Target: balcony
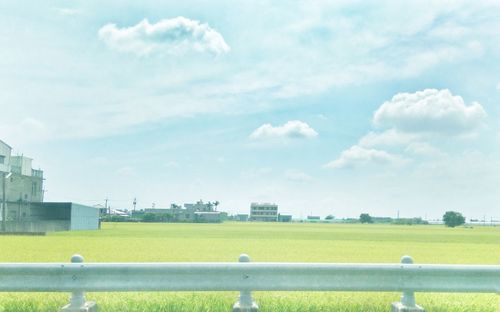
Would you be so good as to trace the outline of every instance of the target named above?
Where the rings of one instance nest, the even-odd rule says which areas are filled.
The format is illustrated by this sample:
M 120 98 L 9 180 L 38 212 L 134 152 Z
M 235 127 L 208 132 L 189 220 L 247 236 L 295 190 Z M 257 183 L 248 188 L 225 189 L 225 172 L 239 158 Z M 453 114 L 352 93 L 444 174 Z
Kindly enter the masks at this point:
M 42 170 L 38 170 L 32 169 L 32 176 L 35 177 L 43 178 L 43 172 Z

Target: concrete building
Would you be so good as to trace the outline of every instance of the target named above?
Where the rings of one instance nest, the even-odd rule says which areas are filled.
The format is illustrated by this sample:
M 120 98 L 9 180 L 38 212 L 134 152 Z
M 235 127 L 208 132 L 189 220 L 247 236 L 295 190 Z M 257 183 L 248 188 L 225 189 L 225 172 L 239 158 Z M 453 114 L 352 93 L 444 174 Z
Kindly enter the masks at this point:
M 10 172 L 10 160 L 12 149 L 10 146 L 1 140 L 0 141 L 0 172 Z
M 24 210 L 29 209 L 30 203 L 38 203 L 43 201 L 43 171 L 32 169 L 32 159 L 24 156 L 11 156 L 12 148 L 7 144 L 0 140 L 0 158 L 1 190 L 2 193 L 0 198 L 1 206 L 0 220 L 2 221 L 2 230 L 5 225 L 3 220 L 8 221 L 15 216 L 21 216 L 26 213 Z
M 6 182 L 6 192 L 7 202 L 43 202 L 43 170 L 36 170 L 32 168 L 32 159 L 24 156 L 10 156 L 10 176 Z
M 278 221 L 281 222 L 292 222 L 292 215 L 288 215 L 278 214 Z
M 278 207 L 276 204 L 266 203 L 251 203 L 250 212 L 250 221 L 274 222 L 278 221 Z
M 23 155 L 17 156 L 11 156 L 12 148 L 0 139 L 0 166 L 1 208 L 0 219 L 3 230 L 9 232 L 42 232 L 72 230 L 94 230 L 99 228 L 99 209 L 72 203 L 44 203 L 43 179 L 43 171 L 34 169 L 32 165 L 32 159 Z

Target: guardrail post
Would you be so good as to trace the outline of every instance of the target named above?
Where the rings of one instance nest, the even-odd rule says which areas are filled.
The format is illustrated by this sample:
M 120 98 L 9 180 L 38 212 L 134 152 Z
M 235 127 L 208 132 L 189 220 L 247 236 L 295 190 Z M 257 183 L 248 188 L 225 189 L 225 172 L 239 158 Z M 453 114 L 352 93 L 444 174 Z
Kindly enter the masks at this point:
M 251 295 L 251 291 L 240 291 L 240 293 L 239 300 L 234 304 L 233 308 L 233 312 L 258 312 L 259 308 L 257 304 L 253 299 Z M 241 254 L 239 258 L 239 262 L 242 263 L 246 263 L 250 262 L 250 258 L 249 256 L 245 254 Z M 243 278 L 248 278 L 248 276 L 244 276 Z
M 97 312 L 98 308 L 95 302 L 85 300 L 85 295 L 84 291 L 73 291 L 70 299 L 70 303 L 62 308 L 60 312 Z M 84 258 L 80 255 L 77 254 L 72 256 L 71 263 L 84 263 Z M 72 276 L 74 281 L 77 282 L 77 276 L 76 275 Z
M 404 290 L 401 297 L 401 301 L 392 303 L 392 312 L 424 312 L 425 310 L 420 306 L 416 305 L 415 296 L 413 291 L 409 290 Z M 413 259 L 409 256 L 404 256 L 400 259 L 402 264 L 413 264 Z

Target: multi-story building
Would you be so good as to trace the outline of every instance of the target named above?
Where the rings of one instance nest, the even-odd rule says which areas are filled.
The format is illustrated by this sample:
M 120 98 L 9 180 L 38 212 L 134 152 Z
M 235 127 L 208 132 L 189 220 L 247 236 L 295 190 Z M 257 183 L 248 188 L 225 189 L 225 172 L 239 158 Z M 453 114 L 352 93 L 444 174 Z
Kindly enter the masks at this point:
M 0 200 L 2 208 L 5 205 L 5 213 L 2 209 L 2 214 L 0 214 L 0 220 L 4 215 L 6 221 L 11 221 L 20 220 L 30 215 L 30 207 L 31 203 L 39 203 L 43 201 L 43 171 L 32 169 L 32 159 L 24 156 L 11 156 L 12 148 L 7 144 L 0 140 L 0 173 L 2 173 L 1 194 Z
M 269 203 L 251 203 L 250 214 L 250 221 L 274 222 L 278 221 L 278 205 Z
M 43 202 L 43 170 L 36 170 L 32 168 L 32 159 L 24 156 L 10 156 L 10 164 L 11 174 L 7 181 L 6 187 L 7 199 L 8 202 Z
M 0 172 L 6 173 L 10 172 L 10 160 L 12 148 L 7 144 L 1 140 L 0 141 Z

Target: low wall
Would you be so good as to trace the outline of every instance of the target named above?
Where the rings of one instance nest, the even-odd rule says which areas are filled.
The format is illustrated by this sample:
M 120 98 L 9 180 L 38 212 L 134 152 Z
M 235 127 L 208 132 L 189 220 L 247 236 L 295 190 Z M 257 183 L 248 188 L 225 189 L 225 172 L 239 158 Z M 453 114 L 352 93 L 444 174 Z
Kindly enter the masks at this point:
M 66 231 L 70 230 L 70 221 L 60 221 L 43 220 L 39 221 L 6 221 L 6 231 L 9 232 L 45 232 L 62 231 Z

